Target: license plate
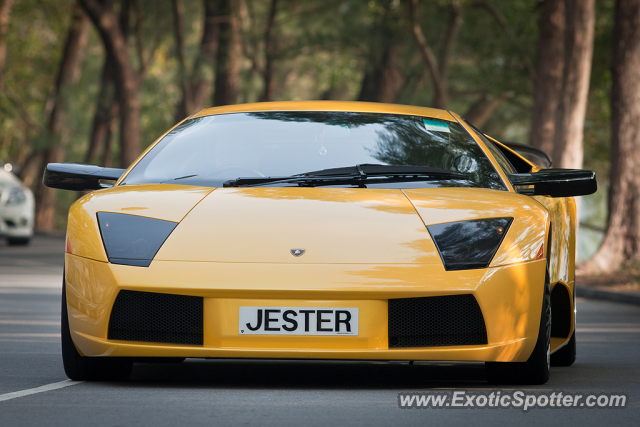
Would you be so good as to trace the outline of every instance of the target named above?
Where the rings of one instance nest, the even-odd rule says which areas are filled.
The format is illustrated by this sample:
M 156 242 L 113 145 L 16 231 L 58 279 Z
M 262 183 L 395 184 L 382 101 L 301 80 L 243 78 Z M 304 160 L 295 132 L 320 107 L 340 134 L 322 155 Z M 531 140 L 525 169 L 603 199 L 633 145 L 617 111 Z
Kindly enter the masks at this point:
M 335 335 L 358 336 L 358 308 L 305 307 L 239 307 L 239 335 Z

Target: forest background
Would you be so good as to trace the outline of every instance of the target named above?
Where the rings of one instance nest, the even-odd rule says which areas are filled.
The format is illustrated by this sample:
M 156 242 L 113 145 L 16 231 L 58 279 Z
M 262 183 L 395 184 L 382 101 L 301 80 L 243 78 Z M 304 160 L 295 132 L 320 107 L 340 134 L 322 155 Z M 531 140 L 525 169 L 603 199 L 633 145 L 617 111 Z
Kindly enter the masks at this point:
M 38 230 L 64 229 L 67 211 L 77 194 L 44 188 L 40 183 L 46 162 L 89 162 L 111 167 L 126 167 L 139 153 L 178 121 L 204 107 L 257 101 L 322 99 L 384 102 L 445 108 L 456 112 L 496 139 L 530 144 L 549 152 L 555 167 L 586 168 L 597 172 L 600 191 L 582 200 L 578 254 L 589 271 L 612 271 L 621 267 L 634 268 L 640 259 L 640 174 L 634 174 L 640 163 L 640 0 L 118 0 L 0 0 L 0 155 L 36 194 Z

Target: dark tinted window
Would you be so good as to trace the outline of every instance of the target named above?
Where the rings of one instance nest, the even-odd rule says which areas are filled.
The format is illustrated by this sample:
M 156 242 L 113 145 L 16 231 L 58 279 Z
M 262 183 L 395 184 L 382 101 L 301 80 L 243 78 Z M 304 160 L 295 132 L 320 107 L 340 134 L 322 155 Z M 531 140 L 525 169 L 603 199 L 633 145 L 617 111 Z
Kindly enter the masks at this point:
M 470 125 L 476 134 L 485 144 L 500 166 L 505 174 L 517 173 L 514 167 L 495 144 L 487 138 L 479 131 L 474 127 Z
M 351 166 L 358 164 L 380 164 L 426 166 L 460 172 L 469 176 L 469 180 L 454 180 L 385 184 L 376 184 L 380 187 L 395 188 L 445 186 L 464 186 L 506 189 L 489 160 L 466 130 L 458 123 L 414 116 L 345 112 L 257 112 L 210 116 L 187 120 L 163 138 L 138 164 L 125 179 L 124 184 L 153 183 L 170 183 L 212 186 L 219 187 L 225 181 L 240 177 L 285 176 L 324 169 Z
M 489 150 L 496 159 L 498 163 L 504 172 L 505 174 L 509 174 L 516 173 L 515 169 L 504 155 L 493 142 L 487 140 L 486 144 Z

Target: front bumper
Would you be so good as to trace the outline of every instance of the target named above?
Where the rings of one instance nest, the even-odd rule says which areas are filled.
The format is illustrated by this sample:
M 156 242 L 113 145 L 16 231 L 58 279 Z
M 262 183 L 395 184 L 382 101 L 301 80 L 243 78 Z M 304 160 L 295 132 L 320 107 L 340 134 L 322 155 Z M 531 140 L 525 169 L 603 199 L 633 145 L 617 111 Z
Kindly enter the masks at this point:
M 30 238 L 33 234 L 33 213 L 25 206 L 20 205 L 16 206 L 5 206 L 0 209 L 0 236 L 4 237 L 21 238 Z
M 526 361 L 534 347 L 539 327 L 546 259 L 479 270 L 447 271 L 440 265 L 402 264 L 281 264 L 185 262 L 155 261 L 147 268 L 116 265 L 66 254 L 65 263 L 68 310 L 72 338 L 80 353 L 86 356 L 275 358 L 481 361 Z M 388 348 L 388 299 L 471 294 L 476 298 L 485 320 L 488 344 L 476 345 L 409 348 Z M 111 308 L 120 290 L 129 290 L 204 297 L 204 333 L 202 346 L 107 340 Z M 239 306 L 357 307 L 360 314 L 359 336 L 320 336 L 240 335 L 238 331 Z

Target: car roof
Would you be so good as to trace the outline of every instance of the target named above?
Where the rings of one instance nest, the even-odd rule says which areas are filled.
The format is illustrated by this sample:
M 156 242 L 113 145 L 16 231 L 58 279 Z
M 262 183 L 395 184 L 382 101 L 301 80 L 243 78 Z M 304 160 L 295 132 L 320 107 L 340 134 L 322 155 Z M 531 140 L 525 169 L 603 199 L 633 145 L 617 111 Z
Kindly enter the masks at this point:
M 208 108 L 202 110 L 192 116 L 192 118 L 221 114 L 252 112 L 283 111 L 323 111 L 346 112 L 378 113 L 423 116 L 456 122 L 456 120 L 449 111 L 424 107 L 368 102 L 344 101 L 284 101 L 282 102 L 268 102 L 240 104 Z

